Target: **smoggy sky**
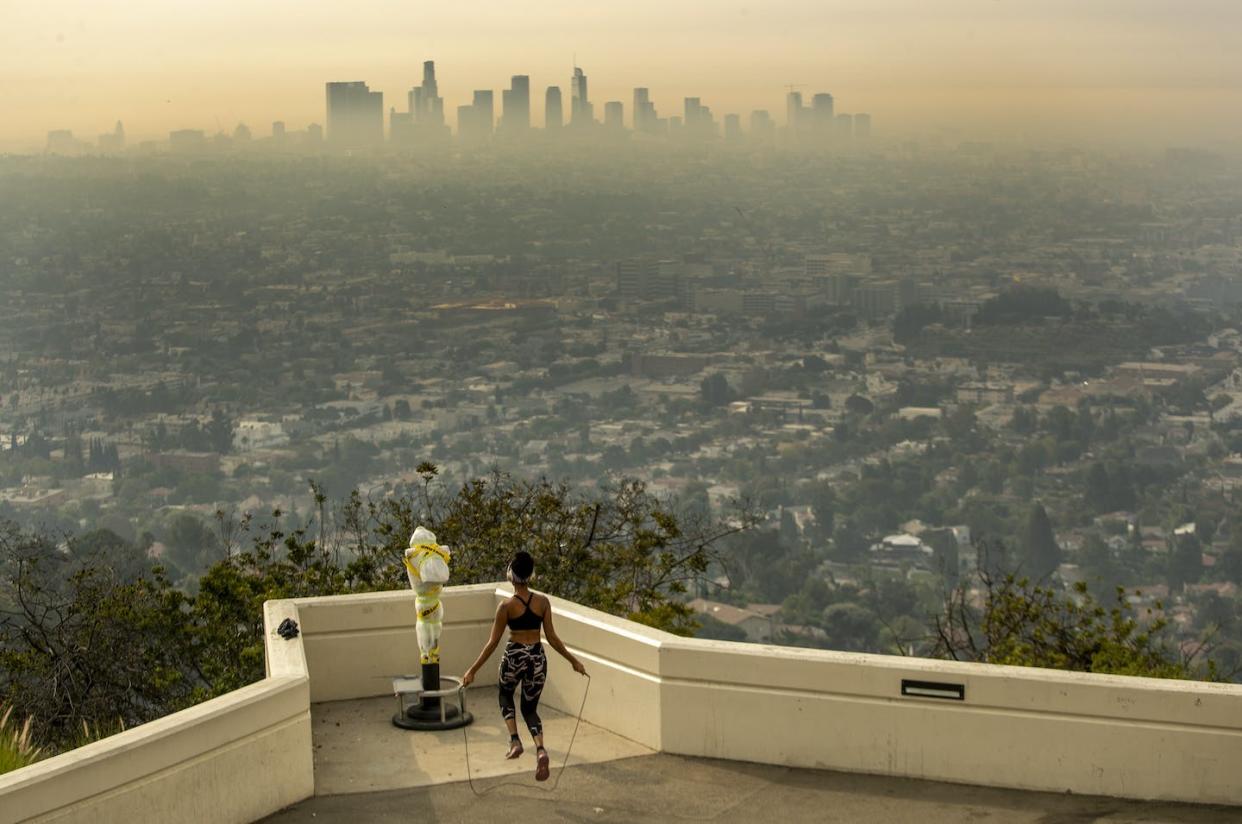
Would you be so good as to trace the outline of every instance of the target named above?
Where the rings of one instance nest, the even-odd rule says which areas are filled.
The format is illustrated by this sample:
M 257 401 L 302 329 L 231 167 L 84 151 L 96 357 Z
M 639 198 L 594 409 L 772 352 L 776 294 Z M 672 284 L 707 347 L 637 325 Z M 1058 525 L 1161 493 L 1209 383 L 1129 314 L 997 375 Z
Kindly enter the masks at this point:
M 877 133 L 952 129 L 957 135 L 1122 138 L 1141 136 L 1188 142 L 1233 141 L 1242 137 L 1242 0 L 623 0 L 458 0 L 454 2 L 380 0 L 0 0 L 0 147 L 40 147 L 48 129 L 67 128 L 90 140 L 121 118 L 131 138 L 164 137 L 171 128 L 232 129 L 241 120 L 262 136 L 278 118 L 293 129 L 324 120 L 324 81 L 361 79 L 385 93 L 385 107 L 405 108 L 405 91 L 419 81 L 423 59 L 435 59 L 449 115 L 478 88 L 504 89 L 511 74 L 530 74 L 535 119 L 541 123 L 543 89 L 555 83 L 566 92 L 574 55 L 588 74 L 598 115 L 608 99 L 624 100 L 628 123 L 632 87 L 648 86 L 661 115 L 680 114 L 683 96 L 696 95 L 718 115 L 766 107 L 783 124 L 785 84 L 800 83 L 805 95 L 830 90 L 841 112 L 872 112 Z

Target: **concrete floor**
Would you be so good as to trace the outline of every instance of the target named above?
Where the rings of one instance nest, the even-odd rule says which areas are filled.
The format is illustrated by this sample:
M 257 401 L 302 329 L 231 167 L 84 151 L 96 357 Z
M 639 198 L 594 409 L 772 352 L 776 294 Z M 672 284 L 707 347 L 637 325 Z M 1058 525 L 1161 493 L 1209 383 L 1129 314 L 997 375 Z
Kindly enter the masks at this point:
M 1092 822 L 1181 824 L 1242 823 L 1242 809 L 1135 801 L 1020 791 L 657 754 L 645 747 L 583 722 L 580 726 L 567 769 L 553 790 L 576 718 L 541 707 L 553 769 L 549 782 L 535 783 L 533 746 L 515 763 L 503 760 L 509 737 L 498 714 L 495 687 L 469 690 L 468 707 L 477 720 L 467 728 L 474 788 L 466 780 L 463 730 L 413 734 L 390 725 L 396 702 L 391 697 L 319 704 L 312 706 L 316 796 L 264 820 L 277 824 L 435 821 L 440 822 L 640 822 L 685 821 L 774 822 L 915 822 L 919 824 L 1088 824 Z
M 393 727 L 390 719 L 396 711 L 396 698 L 386 697 L 316 704 L 311 707 L 316 795 L 358 794 L 428 786 L 466 780 L 466 752 L 462 729 L 439 732 L 412 732 Z M 503 776 L 513 776 L 534 786 L 535 755 L 528 732 L 520 730 L 527 752 L 514 762 L 503 759 L 510 740 L 499 711 L 496 687 L 471 688 L 467 694 L 467 708 L 476 718 L 466 730 L 473 778 L 480 789 Z M 572 764 L 595 763 L 652 754 L 653 750 L 584 722 L 579 726 L 570 755 Z M 552 762 L 551 784 L 563 762 L 577 718 L 546 707 L 540 707 L 546 745 Z
M 1242 822 L 1242 809 L 1127 801 L 1106 798 L 1027 792 L 656 754 L 603 763 L 569 767 L 556 792 L 543 792 L 532 782 L 522 787 L 502 786 L 489 793 L 476 781 L 483 797 L 477 797 L 466 782 L 380 793 L 315 797 L 265 819 L 274 823 L 355 824 L 359 822 L 576 822 L 642 822 L 723 821 L 754 824 L 806 822 L 953 824 L 1087 824 L 1091 822 L 1183 824 Z

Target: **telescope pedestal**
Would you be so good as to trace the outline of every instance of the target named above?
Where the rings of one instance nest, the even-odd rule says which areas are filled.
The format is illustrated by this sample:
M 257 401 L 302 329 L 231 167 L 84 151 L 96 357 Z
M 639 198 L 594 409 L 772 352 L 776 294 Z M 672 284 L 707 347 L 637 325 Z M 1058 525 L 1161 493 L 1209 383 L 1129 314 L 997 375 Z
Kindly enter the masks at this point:
M 438 664 L 422 664 L 422 673 L 420 677 L 394 678 L 393 690 L 398 702 L 398 712 L 391 718 L 394 725 L 405 729 L 418 730 L 448 730 L 466 726 L 474 720 L 465 707 L 465 691 L 461 687 L 460 679 L 450 676 L 441 677 Z M 453 685 L 446 689 L 441 689 L 441 679 L 449 682 Z M 407 697 L 412 697 L 414 703 L 407 705 Z

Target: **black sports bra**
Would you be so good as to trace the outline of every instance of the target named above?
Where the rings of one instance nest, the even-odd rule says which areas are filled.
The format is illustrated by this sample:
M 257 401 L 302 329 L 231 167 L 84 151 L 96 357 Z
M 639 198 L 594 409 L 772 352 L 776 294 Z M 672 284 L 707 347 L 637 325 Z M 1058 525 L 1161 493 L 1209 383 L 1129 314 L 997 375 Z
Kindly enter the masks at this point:
M 524 612 L 516 618 L 509 618 L 507 623 L 510 630 L 537 630 L 541 628 L 543 621 L 543 617 L 530 609 L 530 604 L 533 599 L 533 593 L 525 602 L 515 593 L 514 597 L 524 604 L 525 608 Z

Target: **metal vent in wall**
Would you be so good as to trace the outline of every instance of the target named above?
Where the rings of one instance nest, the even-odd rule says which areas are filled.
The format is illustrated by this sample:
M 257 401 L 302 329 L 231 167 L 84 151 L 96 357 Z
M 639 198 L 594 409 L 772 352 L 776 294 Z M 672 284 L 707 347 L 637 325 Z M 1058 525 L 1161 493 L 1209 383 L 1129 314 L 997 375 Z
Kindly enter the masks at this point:
M 965 688 L 964 684 L 937 682 L 903 679 L 901 683 L 901 695 L 904 696 L 963 701 L 965 697 Z

